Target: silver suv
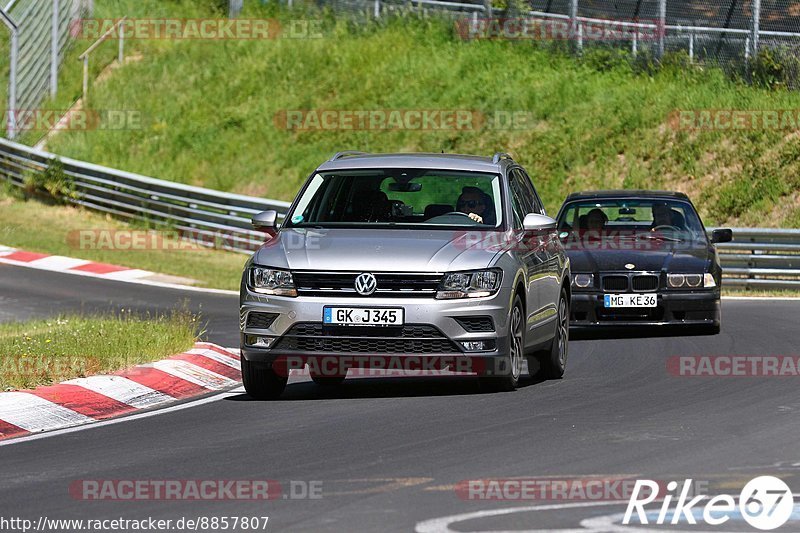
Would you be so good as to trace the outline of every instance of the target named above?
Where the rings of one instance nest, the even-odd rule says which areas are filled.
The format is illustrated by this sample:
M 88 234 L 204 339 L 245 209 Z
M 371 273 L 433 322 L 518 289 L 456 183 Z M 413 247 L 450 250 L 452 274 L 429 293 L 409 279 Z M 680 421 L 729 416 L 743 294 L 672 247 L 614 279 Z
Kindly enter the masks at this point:
M 556 222 L 545 214 L 543 205 L 524 169 L 505 153 L 487 157 L 441 154 L 370 154 L 342 151 L 316 169 L 306 182 L 278 230 L 276 211 L 266 211 L 253 217 L 254 226 L 269 236 L 248 262 L 242 278 L 240 302 L 241 358 L 244 387 L 250 396 L 260 399 L 276 398 L 283 392 L 291 369 L 308 371 L 316 383 L 329 385 L 341 383 L 350 369 L 419 370 L 467 372 L 478 375 L 482 385 L 498 391 L 516 389 L 526 357 L 530 373 L 554 379 L 563 376 L 568 352 L 570 285 L 569 263 L 556 233 Z

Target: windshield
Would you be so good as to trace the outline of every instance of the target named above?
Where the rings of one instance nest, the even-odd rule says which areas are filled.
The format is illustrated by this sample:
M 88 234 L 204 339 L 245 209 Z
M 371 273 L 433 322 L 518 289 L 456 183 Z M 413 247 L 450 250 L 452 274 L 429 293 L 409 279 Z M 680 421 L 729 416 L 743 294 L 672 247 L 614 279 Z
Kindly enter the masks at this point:
M 370 227 L 377 226 L 398 227 L 419 226 L 432 227 L 473 227 L 494 228 L 502 226 L 502 209 L 499 176 L 494 174 L 437 170 L 401 169 L 369 169 L 318 173 L 314 175 L 287 219 L 286 227 Z
M 656 199 L 602 199 L 571 203 L 563 209 L 559 216 L 558 227 L 562 239 L 568 242 L 579 243 L 597 238 L 632 237 L 639 239 L 654 239 L 679 242 L 694 241 L 705 241 L 705 233 L 699 218 L 691 204 L 683 201 Z

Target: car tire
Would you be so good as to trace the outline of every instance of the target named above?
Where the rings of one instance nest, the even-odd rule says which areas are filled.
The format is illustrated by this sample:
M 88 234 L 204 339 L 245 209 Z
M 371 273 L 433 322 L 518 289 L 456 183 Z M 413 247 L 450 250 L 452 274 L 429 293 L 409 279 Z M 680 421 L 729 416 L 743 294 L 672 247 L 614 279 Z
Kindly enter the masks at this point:
M 341 385 L 344 381 L 346 376 L 318 376 L 312 375 L 311 378 L 314 383 L 321 386 L 327 387 L 331 387 Z
M 551 345 L 548 349 L 536 352 L 528 361 L 529 370 L 538 368 L 538 372 L 532 372 L 532 376 L 548 379 L 559 379 L 564 375 L 568 355 L 569 339 L 569 318 L 570 314 L 569 301 L 566 291 L 562 288 L 559 300 L 557 315 L 556 333 Z
M 482 389 L 494 392 L 507 392 L 515 390 L 518 386 L 522 368 L 522 362 L 524 355 L 524 336 L 525 318 L 521 298 L 516 294 L 509 316 L 508 329 L 509 347 L 507 357 L 501 361 L 499 371 L 502 375 L 498 377 L 492 376 L 481 377 L 479 381 Z
M 241 368 L 243 383 L 245 390 L 249 396 L 257 400 L 270 400 L 277 399 L 284 391 L 289 378 L 280 376 L 270 367 L 258 365 L 252 362 L 248 361 L 242 356 L 241 359 Z

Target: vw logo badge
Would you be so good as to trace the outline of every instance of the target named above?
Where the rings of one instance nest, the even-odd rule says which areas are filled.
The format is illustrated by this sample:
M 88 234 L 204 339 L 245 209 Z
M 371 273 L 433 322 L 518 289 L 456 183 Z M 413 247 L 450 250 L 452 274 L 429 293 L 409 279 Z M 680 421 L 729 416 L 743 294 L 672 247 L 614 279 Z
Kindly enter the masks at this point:
M 364 296 L 372 295 L 377 290 L 377 282 L 375 276 L 370 273 L 363 273 L 356 277 L 355 284 L 355 288 L 357 293 Z
M 631 263 L 629 263 L 625 265 L 625 268 L 629 270 L 633 270 L 635 267 L 635 265 Z

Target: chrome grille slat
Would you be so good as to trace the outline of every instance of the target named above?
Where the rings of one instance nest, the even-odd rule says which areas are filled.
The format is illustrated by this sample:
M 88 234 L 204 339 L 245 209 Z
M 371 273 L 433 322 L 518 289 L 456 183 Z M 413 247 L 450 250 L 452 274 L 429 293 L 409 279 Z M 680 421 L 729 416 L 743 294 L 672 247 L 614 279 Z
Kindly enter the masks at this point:
M 374 272 L 378 287 L 374 294 L 384 296 L 407 297 L 416 296 L 434 296 L 444 274 L 437 273 L 386 273 Z M 355 279 L 362 272 L 329 272 L 293 271 L 292 274 L 299 294 L 309 296 L 321 296 L 343 294 L 357 294 L 355 287 Z

